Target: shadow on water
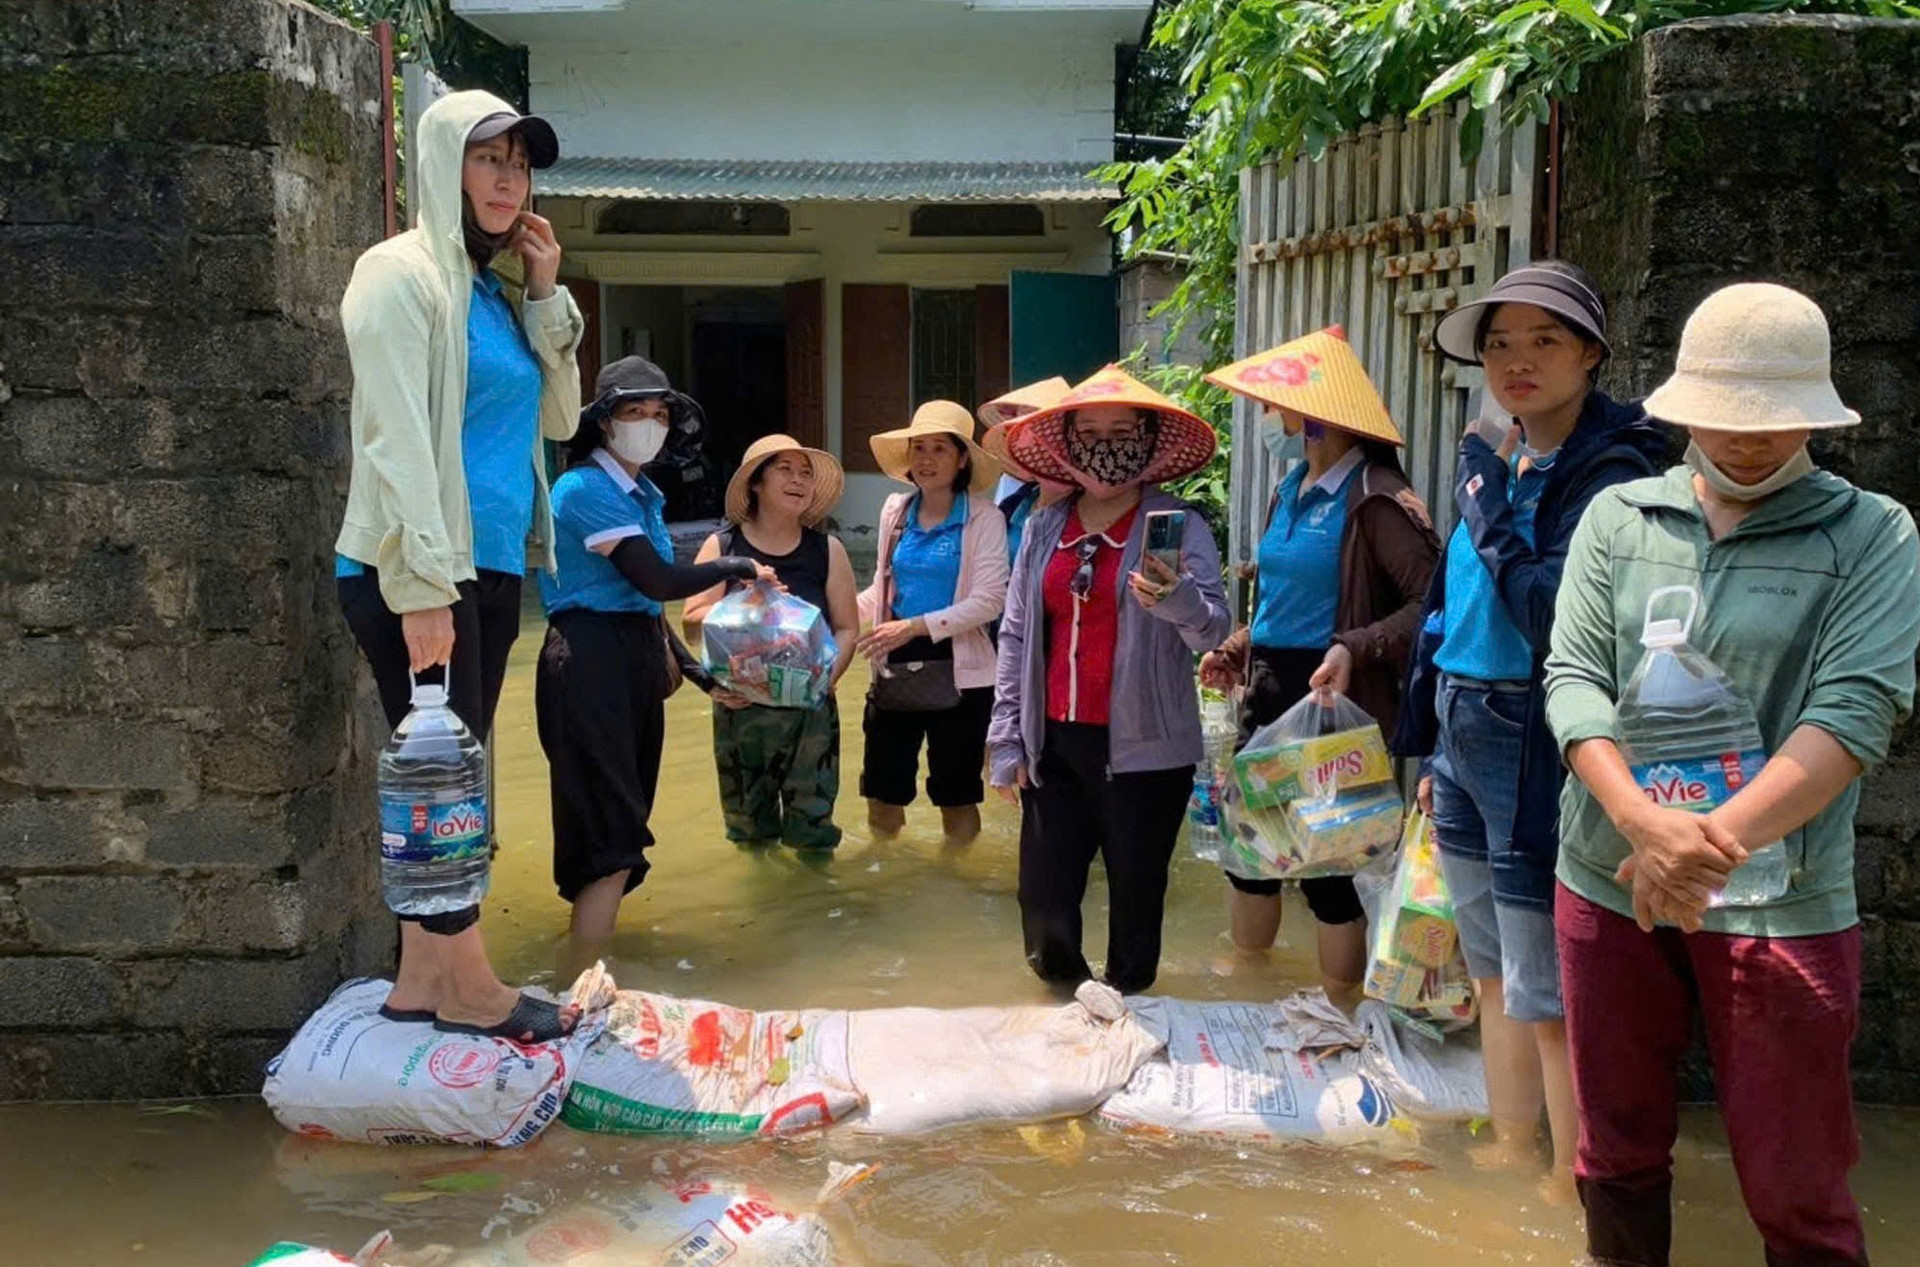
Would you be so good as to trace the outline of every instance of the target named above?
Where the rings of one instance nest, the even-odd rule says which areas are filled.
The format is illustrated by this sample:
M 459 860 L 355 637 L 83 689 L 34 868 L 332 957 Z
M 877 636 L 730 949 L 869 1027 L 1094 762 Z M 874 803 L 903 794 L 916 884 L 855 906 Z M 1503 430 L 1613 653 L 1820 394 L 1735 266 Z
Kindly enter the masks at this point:
M 580 1134 L 557 1124 L 528 1148 L 496 1154 L 443 1148 L 376 1149 L 316 1143 L 283 1134 L 254 1099 L 176 1106 L 0 1106 L 0 1261 L 11 1267 L 237 1266 L 279 1238 L 353 1248 L 385 1226 L 406 1246 L 437 1242 L 465 1249 L 498 1242 L 542 1213 L 643 1180 L 670 1182 L 699 1177 L 750 1183 L 803 1208 L 825 1178 L 829 1160 L 879 1162 L 879 1174 L 824 1212 L 847 1261 L 874 1264 L 1290 1263 L 1568 1264 L 1581 1246 L 1576 1212 L 1540 1205 L 1529 1181 L 1477 1173 L 1465 1162 L 1465 1128 L 1425 1130 L 1415 1159 L 1312 1148 L 1273 1149 L 1125 1134 L 1094 1122 L 988 1128 L 884 1142 L 840 1132 L 781 1141 L 642 1140 Z M 863 671 L 842 683 L 844 845 L 824 863 L 783 848 L 739 849 L 721 834 L 706 699 L 689 687 L 671 701 L 651 875 L 623 908 L 614 969 L 621 983 L 753 1007 L 944 1005 L 1039 1002 L 1050 998 L 1023 966 L 1015 888 L 1018 815 L 990 799 L 982 838 L 963 850 L 943 846 L 931 807 L 916 805 L 899 839 L 871 840 L 857 793 Z M 532 668 L 541 629 L 531 622 L 516 647 L 496 738 L 502 847 L 484 922 L 496 961 L 508 977 L 550 977 L 567 916 L 549 881 L 546 772 L 532 724 Z M 1160 994 L 1268 1001 L 1314 979 L 1304 906 L 1290 901 L 1281 946 L 1270 962 L 1225 974 L 1224 884 L 1216 870 L 1183 855 L 1174 866 Z M 1741 1207 L 1718 1118 L 1704 1110 L 1687 1113 L 1679 1153 L 1678 1260 L 1694 1267 L 1745 1267 L 1762 1255 Z M 1876 1110 L 1863 1115 L 1864 1163 L 1856 1178 L 1877 1261 L 1920 1262 L 1920 1222 L 1910 1197 L 1920 1176 L 1920 1114 Z M 1103 888 L 1097 875 L 1088 898 L 1087 948 L 1096 962 L 1105 937 Z M 416 1199 L 427 1178 L 476 1172 L 475 1188 Z

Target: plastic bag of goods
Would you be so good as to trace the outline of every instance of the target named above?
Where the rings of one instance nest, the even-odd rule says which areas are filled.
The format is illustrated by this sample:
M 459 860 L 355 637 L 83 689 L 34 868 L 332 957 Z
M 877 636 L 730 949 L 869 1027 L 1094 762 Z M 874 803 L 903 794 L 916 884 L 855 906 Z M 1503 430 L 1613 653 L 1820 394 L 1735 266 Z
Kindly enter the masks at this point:
M 789 1212 L 769 1195 L 750 1188 L 719 1183 L 694 1182 L 669 1189 L 646 1183 L 547 1215 L 519 1235 L 455 1259 L 455 1267 L 629 1267 L 640 1263 L 680 1267 L 774 1267 L 832 1267 L 836 1259 L 831 1233 L 816 1217 Z
M 357 979 L 344 984 L 312 1015 L 268 1067 L 262 1094 L 277 1120 L 290 1131 L 313 1137 L 363 1143 L 447 1143 L 507 1147 L 527 1143 L 558 1117 L 583 1056 L 599 1032 L 612 984 L 597 967 L 577 982 L 569 997 L 582 1003 L 583 1015 L 572 1034 L 548 1043 L 526 1045 L 498 1038 L 442 1033 L 430 1025 L 387 1020 L 378 1013 L 392 986 L 385 980 Z
M 853 1129 L 879 1134 L 908 1134 L 979 1122 L 1030 1122 L 1090 1113 L 1127 1082 L 1165 1041 L 1140 1023 L 1113 988 L 1091 981 L 1080 984 L 1073 1003 L 1059 1007 L 908 1008 L 855 1011 L 849 1015 L 848 1044 L 853 1079 L 868 1103 L 866 1112 Z
M 703 662 L 721 686 L 762 705 L 805 709 L 819 705 L 826 695 L 838 650 L 825 614 L 812 603 L 782 592 L 767 582 L 755 582 L 725 595 L 708 613 L 702 625 Z
M 848 1067 L 848 1014 L 843 1011 L 753 1011 L 638 991 L 619 991 L 610 1010 L 606 1030 L 584 1054 L 562 1118 L 573 1129 L 616 1134 L 693 1134 L 744 1136 L 782 1133 L 836 1123 L 856 1112 L 862 1101 Z
M 1233 702 L 1219 692 L 1203 689 L 1200 693 L 1200 714 L 1205 757 L 1196 768 L 1186 816 L 1189 849 L 1200 860 L 1217 866 L 1223 861 L 1223 823 L 1221 807 L 1237 733 Z
M 1353 873 L 1391 848 L 1400 835 L 1402 803 L 1393 779 L 1393 767 L 1377 724 L 1345 696 L 1308 696 L 1254 735 L 1232 761 L 1232 775 L 1224 791 L 1223 864 L 1244 878 L 1302 879 Z
M 1390 872 L 1378 865 L 1356 877 L 1356 886 L 1370 915 L 1369 964 L 1364 988 L 1366 995 L 1410 1016 L 1444 1026 L 1469 1024 L 1478 1012 L 1470 977 L 1460 947 L 1431 820 L 1416 809 L 1408 817 L 1399 852 Z
M 290 1242 L 277 1242 L 251 1262 L 249 1267 L 382 1267 L 387 1263 L 386 1254 L 392 1244 L 391 1234 L 383 1231 L 375 1236 L 353 1257 L 327 1250 Z
M 1163 998 L 1136 998 L 1128 1003 L 1145 1027 L 1167 1038 L 1164 1052 L 1147 1061 L 1101 1109 L 1101 1118 L 1121 1127 L 1239 1139 L 1300 1140 L 1344 1144 L 1388 1141 L 1406 1126 L 1385 1089 L 1361 1068 L 1358 1052 L 1319 1058 L 1309 1052 L 1274 1050 L 1267 1045 L 1270 1028 L 1285 1021 L 1280 1007 L 1238 1003 L 1195 1003 Z

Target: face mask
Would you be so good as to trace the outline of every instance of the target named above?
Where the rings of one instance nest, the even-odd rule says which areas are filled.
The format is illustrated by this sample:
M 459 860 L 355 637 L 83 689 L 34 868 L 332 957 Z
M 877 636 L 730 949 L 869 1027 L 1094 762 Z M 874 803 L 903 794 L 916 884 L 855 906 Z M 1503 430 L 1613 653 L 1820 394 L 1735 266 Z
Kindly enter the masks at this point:
M 1157 441 L 1157 428 L 1143 427 L 1131 436 L 1094 439 L 1081 439 L 1076 428 L 1069 426 L 1065 439 L 1069 464 L 1083 476 L 1082 483 L 1095 490 L 1117 491 L 1135 482 L 1151 463 Z
M 1684 459 L 1719 497 L 1736 502 L 1752 502 L 1761 500 L 1799 480 L 1817 469 L 1804 445 L 1781 467 L 1761 482 L 1751 485 L 1737 483 L 1719 469 L 1696 443 L 1690 443 Z
M 643 466 L 652 461 L 664 443 L 667 433 L 667 425 L 657 420 L 615 421 L 608 446 L 620 459 L 637 466 Z
M 1549 450 L 1539 450 L 1523 441 L 1519 447 L 1520 454 L 1530 463 L 1532 468 L 1542 470 L 1550 468 L 1559 451 L 1559 447 Z

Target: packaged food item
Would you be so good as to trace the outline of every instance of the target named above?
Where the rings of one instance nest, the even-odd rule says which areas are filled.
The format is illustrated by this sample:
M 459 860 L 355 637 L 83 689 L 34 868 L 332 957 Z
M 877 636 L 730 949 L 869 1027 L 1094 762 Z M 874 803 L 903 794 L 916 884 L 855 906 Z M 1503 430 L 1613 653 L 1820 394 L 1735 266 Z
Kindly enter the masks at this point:
M 1233 761 L 1234 778 L 1243 804 L 1250 809 L 1270 808 L 1301 799 L 1329 799 L 1339 792 L 1387 783 L 1394 777 L 1392 763 L 1378 725 L 1363 710 L 1342 695 L 1322 698 L 1310 694 L 1273 722 L 1257 731 Z
M 781 591 L 767 582 L 756 582 L 724 596 L 708 613 L 702 625 L 703 663 L 720 686 L 738 693 L 756 703 L 775 707 L 812 708 L 821 704 L 827 694 L 838 649 L 825 613 L 811 603 Z
M 1365 994 L 1411 1016 L 1448 1026 L 1471 1021 L 1477 1012 L 1470 977 L 1459 946 L 1451 899 L 1446 889 L 1431 821 L 1416 809 L 1408 818 L 1399 853 L 1390 873 L 1377 867 L 1360 877 L 1360 892 L 1370 914 L 1370 960 L 1365 985 Z
M 1224 866 L 1245 878 L 1305 879 L 1352 873 L 1391 850 L 1401 831 L 1402 802 L 1396 788 L 1391 785 L 1338 793 L 1330 800 L 1297 800 L 1282 806 L 1248 810 L 1230 788 L 1227 799 L 1228 847 Z

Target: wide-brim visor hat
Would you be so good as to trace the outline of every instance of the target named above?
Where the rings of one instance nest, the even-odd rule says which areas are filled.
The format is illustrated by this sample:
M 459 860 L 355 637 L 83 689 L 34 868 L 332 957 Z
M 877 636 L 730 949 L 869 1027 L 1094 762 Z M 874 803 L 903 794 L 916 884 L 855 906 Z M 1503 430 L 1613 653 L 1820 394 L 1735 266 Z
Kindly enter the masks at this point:
M 559 156 L 559 144 L 555 130 L 545 119 L 535 115 L 522 115 L 508 110 L 487 115 L 469 131 L 466 144 L 470 146 L 490 140 L 507 133 L 516 132 L 522 137 L 526 147 L 529 166 L 535 169 L 545 169 L 554 165 Z
M 1838 428 L 1859 424 L 1861 415 L 1843 403 L 1831 380 L 1831 335 L 1824 313 L 1813 300 L 1787 287 L 1768 283 L 1739 283 L 1719 289 L 1700 303 L 1683 328 L 1673 374 L 1643 402 L 1648 415 L 1666 423 L 1715 431 L 1760 433 Z
M 783 434 L 772 434 L 758 439 L 746 450 L 739 467 L 730 479 L 725 496 L 725 516 L 731 523 L 742 524 L 748 519 L 751 487 L 755 474 L 775 458 L 786 453 L 804 454 L 809 458 L 815 481 L 812 503 L 800 517 L 803 525 L 811 527 L 826 519 L 843 494 L 845 477 L 841 463 L 828 452 L 801 444 L 796 438 Z
M 869 438 L 869 447 L 880 470 L 897 481 L 913 485 L 911 473 L 911 447 L 914 439 L 935 436 L 943 436 L 962 446 L 970 458 L 969 491 L 984 492 L 993 488 L 1001 473 L 999 462 L 974 439 L 975 419 L 965 406 L 946 400 L 929 400 L 917 408 L 907 427 L 876 434 Z
M 1492 308 L 1507 304 L 1526 304 L 1546 311 L 1583 336 L 1601 345 L 1604 357 L 1611 357 L 1604 301 L 1598 292 L 1571 274 L 1537 265 L 1525 265 L 1507 272 L 1484 295 L 1450 312 L 1436 327 L 1435 344 L 1450 359 L 1470 365 L 1483 364 L 1477 338 L 1481 322 Z
M 1076 386 L 1055 404 L 1010 424 L 1006 433 L 1009 457 L 1040 479 L 1077 487 L 1084 486 L 1088 475 L 1074 468 L 1068 456 L 1066 425 L 1075 411 L 1101 406 L 1127 406 L 1154 416 L 1157 434 L 1152 458 L 1135 482 L 1146 486 L 1187 476 L 1205 467 L 1217 451 L 1218 439 L 1211 425 L 1124 371 L 1117 365 L 1109 365 Z

